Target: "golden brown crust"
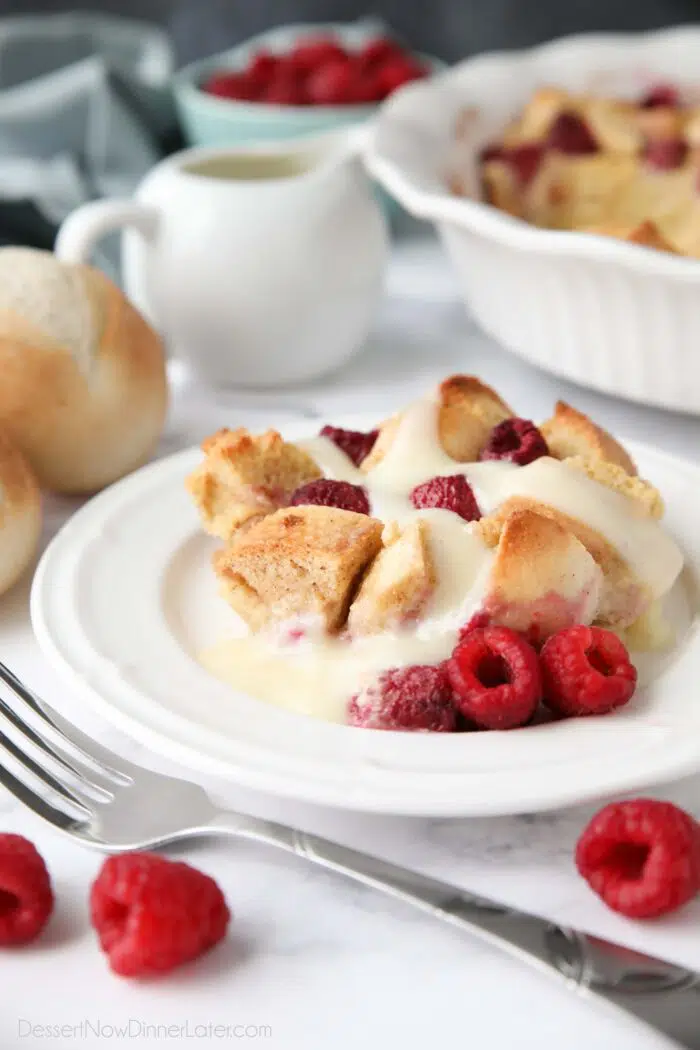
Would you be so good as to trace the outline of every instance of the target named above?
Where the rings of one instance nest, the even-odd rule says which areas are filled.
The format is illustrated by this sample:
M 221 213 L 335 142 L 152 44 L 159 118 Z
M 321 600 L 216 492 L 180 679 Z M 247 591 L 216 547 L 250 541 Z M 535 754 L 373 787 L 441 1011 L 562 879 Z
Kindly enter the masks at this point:
M 441 404 L 439 416 L 439 434 L 442 445 L 447 454 L 459 462 L 468 462 L 476 460 L 486 443 L 493 428 L 504 420 L 513 416 L 513 411 L 492 388 L 475 377 L 467 375 L 454 375 L 443 381 L 439 388 Z
M 513 411 L 492 388 L 475 377 L 467 375 L 453 375 L 442 382 L 439 387 L 438 431 L 441 444 L 445 452 L 457 462 L 475 461 L 494 427 L 503 420 L 513 416 Z M 366 471 L 373 469 L 381 462 L 394 440 L 403 415 L 398 412 L 379 427 L 379 435 L 372 450 L 360 466 Z
M 230 539 L 239 528 L 285 505 L 296 487 L 322 476 L 319 467 L 307 453 L 293 444 L 284 441 L 279 433 L 273 429 L 254 437 L 245 427 L 234 430 L 223 428 L 202 442 L 205 460 L 186 480 L 186 486 L 199 510 L 205 531 L 224 540 Z
M 664 510 L 663 500 L 658 490 L 649 482 L 631 474 L 617 464 L 601 459 L 592 459 L 579 456 L 565 459 L 564 462 L 575 469 L 583 471 L 588 477 L 633 501 L 638 511 L 645 516 L 658 520 L 663 516 Z
M 580 232 L 586 232 L 602 236 L 607 236 L 654 249 L 678 254 L 677 250 L 662 234 L 655 222 L 650 219 L 637 224 L 629 225 L 611 223 L 594 225 L 581 228 Z
M 602 585 L 602 574 L 592 555 L 564 524 L 531 508 L 513 511 L 503 522 L 484 606 L 490 620 L 519 631 L 535 631 L 540 639 L 575 623 L 589 622 L 597 606 Z
M 253 630 L 300 619 L 313 624 L 320 623 L 326 630 L 335 631 L 345 623 L 351 601 L 363 572 L 376 556 L 381 546 L 382 523 L 365 515 L 323 506 L 300 506 L 279 510 L 255 523 L 248 529 L 236 535 L 229 546 L 215 555 L 215 570 L 221 582 L 223 596 Z
M 0 283 L 9 283 L 0 301 L 0 422 L 26 455 L 43 485 L 61 492 L 86 493 L 102 487 L 145 462 L 160 437 L 167 404 L 167 388 L 162 340 L 103 273 L 88 266 L 66 267 L 71 279 L 64 283 L 55 313 L 43 319 L 28 314 L 21 287 L 8 281 L 17 264 L 26 268 L 27 280 L 37 282 L 32 294 L 40 298 L 42 283 L 51 280 L 60 263 L 48 254 L 25 249 L 0 249 Z M 56 334 L 67 326 L 72 312 L 83 316 L 83 327 L 70 344 Z M 55 322 L 56 330 L 40 327 Z
M 399 627 L 418 617 L 425 607 L 436 585 L 436 574 L 429 544 L 429 527 L 427 521 L 415 520 L 402 529 L 388 524 L 383 531 L 383 547 L 371 565 L 350 608 L 348 627 L 353 634 L 370 634 Z
M 618 466 L 631 475 L 636 475 L 637 471 L 635 464 L 625 449 L 603 428 L 594 423 L 588 416 L 562 401 L 556 403 L 554 416 L 541 425 L 539 429 L 546 439 L 551 455 L 560 460 L 581 456 L 589 460 L 603 460 Z
M 480 520 L 475 527 L 486 545 L 494 548 L 498 545 L 505 525 L 513 515 L 528 510 L 551 520 L 579 541 L 591 555 L 603 573 L 604 581 L 597 617 L 600 623 L 610 626 L 627 626 L 636 620 L 650 600 L 646 588 L 635 576 L 618 551 L 597 531 L 584 523 L 563 513 L 554 507 L 526 497 L 511 497 L 502 504 L 495 513 Z
M 4 432 L 0 431 L 0 593 L 4 593 L 23 573 L 35 555 L 39 542 L 42 520 L 41 497 L 37 481 L 26 459 Z

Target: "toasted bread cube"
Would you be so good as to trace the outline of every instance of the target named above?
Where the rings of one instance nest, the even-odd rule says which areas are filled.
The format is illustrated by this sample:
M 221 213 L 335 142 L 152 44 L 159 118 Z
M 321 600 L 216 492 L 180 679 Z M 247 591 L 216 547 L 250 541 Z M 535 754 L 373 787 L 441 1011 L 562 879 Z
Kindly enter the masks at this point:
M 611 237 L 654 249 L 678 254 L 676 249 L 662 234 L 655 222 L 651 220 L 646 220 L 640 223 L 632 225 L 614 224 L 601 224 L 583 228 L 581 232 L 586 232 Z
M 353 634 L 371 634 L 396 628 L 418 617 L 427 604 L 436 584 L 436 575 L 429 544 L 429 527 L 426 521 L 414 520 L 402 529 L 393 524 L 385 526 L 383 537 L 383 547 L 370 568 L 350 609 L 348 625 Z
M 637 475 L 637 468 L 627 452 L 607 431 L 597 425 L 588 417 L 563 401 L 558 401 L 552 418 L 540 426 L 540 430 L 547 442 L 552 457 L 562 460 L 574 457 L 583 457 L 587 460 L 600 460 L 615 464 L 631 475 Z
M 205 461 L 186 479 L 186 485 L 199 509 L 204 529 L 209 533 L 225 540 L 229 540 L 240 527 L 283 506 L 297 487 L 322 475 L 319 467 L 307 453 L 296 446 L 284 441 L 278 432 L 271 430 L 254 437 L 244 427 L 236 430 L 222 429 L 203 442 Z
M 229 546 L 215 555 L 214 567 L 222 585 L 222 595 L 255 632 L 269 625 L 299 620 L 334 631 L 343 625 L 358 581 L 381 547 L 382 522 L 365 515 L 329 507 L 311 505 L 278 510 L 235 536 Z
M 516 630 L 534 632 L 539 641 L 562 629 L 578 623 L 591 623 L 598 612 L 603 584 L 603 573 L 587 549 L 564 525 L 528 507 L 510 515 L 503 524 L 483 606 L 491 621 Z
M 664 515 L 664 505 L 661 494 L 651 483 L 637 476 L 632 476 L 620 466 L 607 460 L 573 457 L 563 460 L 566 464 L 587 474 L 587 476 L 635 502 L 637 509 L 645 516 L 659 520 Z
M 482 195 L 485 201 L 502 211 L 519 218 L 523 218 L 523 204 L 521 187 L 511 165 L 501 160 L 496 159 L 484 162 L 481 169 L 481 177 Z
M 649 604 L 652 598 L 645 584 L 638 579 L 620 553 L 598 531 L 581 521 L 565 514 L 550 505 L 525 497 L 516 496 L 508 499 L 493 513 L 476 523 L 477 532 L 488 547 L 497 547 L 506 524 L 513 515 L 529 510 L 557 524 L 580 542 L 596 562 L 603 574 L 603 583 L 595 622 L 605 626 L 625 627 L 634 622 Z
M 502 421 L 513 416 L 512 410 L 491 388 L 473 376 L 455 375 L 443 381 L 439 387 L 438 432 L 441 445 L 448 456 L 459 462 L 475 461 L 486 443 L 493 428 Z M 393 443 L 402 419 L 402 413 L 398 413 L 385 422 L 380 428 L 378 437 L 372 450 L 362 463 L 361 468 L 366 471 L 373 469 L 381 462 Z

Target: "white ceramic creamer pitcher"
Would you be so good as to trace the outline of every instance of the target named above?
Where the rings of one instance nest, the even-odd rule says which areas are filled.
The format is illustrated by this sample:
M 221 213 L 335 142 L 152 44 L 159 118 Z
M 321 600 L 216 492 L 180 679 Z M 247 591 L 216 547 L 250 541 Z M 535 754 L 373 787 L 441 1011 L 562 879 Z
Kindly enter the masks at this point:
M 161 162 L 145 177 L 133 200 L 110 200 L 85 204 L 68 217 L 59 231 L 55 251 L 66 262 L 87 262 L 98 239 L 122 227 L 124 282 L 127 295 L 163 335 L 171 353 L 189 364 L 204 380 L 221 384 L 272 386 L 303 381 L 340 366 L 360 347 L 370 324 L 381 290 L 388 245 L 386 222 L 358 157 L 355 140 L 346 132 L 271 146 L 185 150 Z

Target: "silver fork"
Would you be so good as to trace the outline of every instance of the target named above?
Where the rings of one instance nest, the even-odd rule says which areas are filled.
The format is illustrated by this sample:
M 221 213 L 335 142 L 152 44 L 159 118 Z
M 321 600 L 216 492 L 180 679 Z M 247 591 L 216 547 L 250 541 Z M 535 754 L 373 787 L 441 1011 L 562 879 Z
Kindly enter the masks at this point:
M 536 967 L 572 992 L 610 1009 L 622 1008 L 639 1021 L 658 1029 L 680 1046 L 700 1050 L 700 974 L 523 913 L 430 878 L 294 828 L 216 807 L 202 788 L 192 783 L 149 771 L 117 756 L 67 724 L 0 662 L 0 678 L 15 696 L 12 705 L 0 695 L 0 720 L 11 733 L 0 730 L 0 758 L 11 756 L 10 768 L 0 763 L 0 783 L 29 809 L 76 842 L 109 853 L 156 848 L 198 836 L 225 835 L 274 846 L 397 898 L 460 928 Z

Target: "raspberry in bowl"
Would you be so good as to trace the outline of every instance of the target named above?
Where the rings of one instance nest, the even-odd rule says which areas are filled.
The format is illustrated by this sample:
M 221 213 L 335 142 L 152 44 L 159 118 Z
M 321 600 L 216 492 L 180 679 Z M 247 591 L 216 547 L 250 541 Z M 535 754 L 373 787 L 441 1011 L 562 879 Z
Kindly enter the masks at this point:
M 413 52 L 372 21 L 353 25 L 333 24 L 283 27 L 260 35 L 240 46 L 184 67 L 174 77 L 175 100 L 186 137 L 191 145 L 219 145 L 265 140 L 280 140 L 337 129 L 366 121 L 393 91 L 414 80 L 421 79 L 443 67 L 439 60 Z

